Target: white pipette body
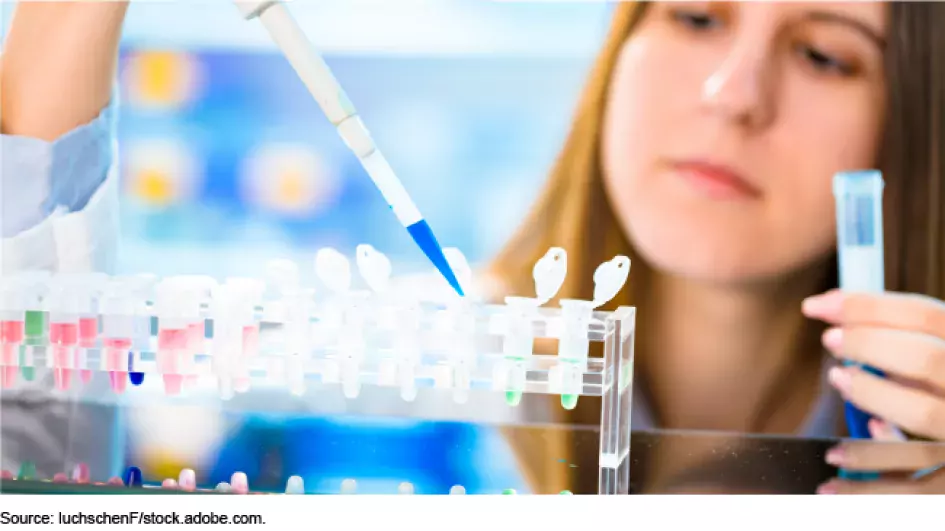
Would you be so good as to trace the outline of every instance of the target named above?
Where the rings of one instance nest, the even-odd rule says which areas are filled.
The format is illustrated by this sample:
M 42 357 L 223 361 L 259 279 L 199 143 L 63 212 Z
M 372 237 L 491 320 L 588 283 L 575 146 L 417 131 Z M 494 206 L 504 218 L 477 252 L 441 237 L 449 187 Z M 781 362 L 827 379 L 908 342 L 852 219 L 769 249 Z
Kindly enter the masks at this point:
M 351 151 L 356 155 L 402 225 L 408 227 L 423 220 L 422 216 L 404 187 L 378 149 L 368 130 L 358 115 L 356 109 L 324 60 L 283 4 L 275 0 L 259 1 L 235 1 L 247 20 L 258 18 L 291 65 Z
M 459 295 L 463 297 L 463 290 L 450 267 L 434 234 L 386 159 L 377 148 L 370 134 L 358 115 L 355 108 L 321 56 L 298 25 L 284 5 L 274 0 L 235 0 L 246 19 L 259 19 L 349 148 L 355 154 L 399 221 L 422 251 Z

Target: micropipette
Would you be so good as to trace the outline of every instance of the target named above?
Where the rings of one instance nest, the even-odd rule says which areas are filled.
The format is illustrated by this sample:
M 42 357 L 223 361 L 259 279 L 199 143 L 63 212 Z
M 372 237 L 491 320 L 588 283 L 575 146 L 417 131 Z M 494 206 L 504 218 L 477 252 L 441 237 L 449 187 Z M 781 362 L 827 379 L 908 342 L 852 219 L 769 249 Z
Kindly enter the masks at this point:
M 834 177 L 833 188 L 836 202 L 838 241 L 839 282 L 841 290 L 846 292 L 879 293 L 885 291 L 884 274 L 883 226 L 882 201 L 884 183 L 881 172 L 874 170 L 867 171 L 841 172 Z M 847 401 L 844 412 L 851 438 L 870 439 L 868 425 L 871 416 Z M 871 367 L 861 368 L 881 377 L 881 372 Z M 849 361 L 844 365 L 855 365 Z
M 431 229 L 389 164 L 377 147 L 355 108 L 321 56 L 311 43 L 284 5 L 276 0 L 234 0 L 246 20 L 258 18 L 301 79 L 351 151 L 355 154 L 397 218 L 420 248 L 458 294 L 463 295 L 463 291 Z

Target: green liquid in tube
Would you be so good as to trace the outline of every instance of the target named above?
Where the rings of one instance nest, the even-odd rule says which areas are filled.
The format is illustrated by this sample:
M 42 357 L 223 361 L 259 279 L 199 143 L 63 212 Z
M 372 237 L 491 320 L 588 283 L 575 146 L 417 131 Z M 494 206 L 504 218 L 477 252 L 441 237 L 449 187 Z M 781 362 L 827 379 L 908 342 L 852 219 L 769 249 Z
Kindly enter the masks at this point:
M 561 404 L 564 409 L 568 410 L 572 410 L 577 406 L 578 400 L 579 395 L 573 394 L 562 394 L 561 397 Z
M 504 495 L 516 495 L 517 493 L 515 489 L 506 489 L 502 491 L 503 496 Z
M 570 491 L 568 490 L 564 490 L 559 493 L 561 495 L 572 495 L 574 494 Z
M 33 345 L 41 343 L 45 333 L 45 327 L 46 315 L 43 311 L 28 310 L 25 316 L 25 334 L 27 343 Z
M 27 365 L 26 361 L 26 356 L 25 347 L 21 347 L 19 355 L 19 359 L 20 371 L 23 378 L 27 381 L 32 382 L 35 376 L 35 371 L 34 367 Z
M 517 391 L 510 390 L 506 392 L 506 401 L 508 405 L 513 407 L 517 406 L 521 403 L 522 397 L 522 391 Z

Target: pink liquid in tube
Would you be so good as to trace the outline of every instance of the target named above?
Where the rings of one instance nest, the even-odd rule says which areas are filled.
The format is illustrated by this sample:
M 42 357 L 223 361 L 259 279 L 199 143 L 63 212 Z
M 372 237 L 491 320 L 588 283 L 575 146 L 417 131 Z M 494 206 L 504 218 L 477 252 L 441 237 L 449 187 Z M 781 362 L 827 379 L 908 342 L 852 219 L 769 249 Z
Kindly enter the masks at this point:
M 79 325 L 75 323 L 51 323 L 49 327 L 49 339 L 51 344 L 63 346 L 75 346 L 78 342 Z
M 93 371 L 86 368 L 82 368 L 84 365 L 82 357 L 82 351 L 76 349 L 74 352 L 74 364 L 73 366 L 79 369 L 79 375 L 80 381 L 84 384 L 88 384 L 91 382 L 93 375 Z
M 70 388 L 73 374 L 73 366 L 74 360 L 73 347 L 78 343 L 78 323 L 62 323 L 50 323 L 49 330 L 49 338 L 52 345 L 54 366 L 54 377 L 56 389 L 64 392 Z
M 158 346 L 159 350 L 183 350 L 187 348 L 188 340 L 188 331 L 181 329 L 161 329 L 158 334 Z
M 257 356 L 259 351 L 259 328 L 256 326 L 245 326 L 243 330 L 243 353 L 246 358 L 251 358 Z
M 105 348 L 106 368 L 109 372 L 110 385 L 113 392 L 120 394 L 124 393 L 127 387 L 128 378 L 127 373 L 127 369 L 128 351 L 131 349 L 132 343 L 131 339 L 123 338 L 107 338 L 103 342 Z
M 79 323 L 78 330 L 80 345 L 87 348 L 93 347 L 98 336 L 98 326 L 99 326 L 97 318 L 91 317 L 93 318 L 80 318 Z
M 183 378 L 180 372 L 180 357 L 187 349 L 192 329 L 167 329 L 159 330 L 158 337 L 158 371 L 163 374 L 166 394 L 171 395 L 180 394 L 183 382 Z
M 0 322 L 0 355 L 0 386 L 6 390 L 15 386 L 18 372 L 18 357 L 19 345 L 23 342 L 24 336 L 24 324 L 22 321 L 10 320 Z
M 18 364 L 17 356 L 19 348 L 17 344 L 9 343 L 0 344 L 0 365 L 5 366 L 17 366 Z
M 0 369 L 3 372 L 0 375 L 0 385 L 5 389 L 10 389 L 16 386 L 18 367 L 16 366 L 3 365 Z
M 25 324 L 23 321 L 11 320 L 6 320 L 4 321 L 0 321 L 0 340 L 4 343 L 18 344 L 24 342 Z
M 172 396 L 181 394 L 183 384 L 183 376 L 175 374 L 164 374 L 163 379 L 165 386 L 165 393 Z
M 65 391 L 70 388 L 73 373 L 73 369 L 69 367 L 72 363 L 71 355 L 72 347 L 58 346 L 52 346 L 54 362 L 54 378 L 56 390 Z

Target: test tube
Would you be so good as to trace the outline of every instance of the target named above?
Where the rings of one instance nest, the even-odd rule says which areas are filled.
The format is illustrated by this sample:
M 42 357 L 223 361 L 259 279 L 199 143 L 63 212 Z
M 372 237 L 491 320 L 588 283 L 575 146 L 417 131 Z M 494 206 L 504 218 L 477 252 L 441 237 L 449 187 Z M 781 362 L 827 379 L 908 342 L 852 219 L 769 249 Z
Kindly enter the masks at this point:
M 283 296 L 282 305 L 285 311 L 284 329 L 286 354 L 286 374 L 288 378 L 289 392 L 295 396 L 302 396 L 305 392 L 306 361 L 310 353 L 312 334 L 311 312 L 312 304 L 309 292 L 299 290 L 287 293 Z
M 157 358 L 158 372 L 162 374 L 166 394 L 177 395 L 182 391 L 184 365 L 191 346 L 192 326 L 200 320 L 200 301 L 197 294 L 187 282 L 172 278 L 163 280 L 156 288 L 155 309 L 158 319 L 158 347 Z
M 396 347 L 398 366 L 397 370 L 402 399 L 409 402 L 413 401 L 417 396 L 416 375 L 416 366 L 421 362 L 421 352 L 418 340 L 421 323 L 421 309 L 416 306 L 402 307 L 398 313 L 398 324 L 396 336 Z
M 155 288 L 158 283 L 158 278 L 151 274 L 139 274 L 128 278 L 129 289 L 135 293 L 137 299 L 135 317 L 135 330 L 132 339 L 132 348 L 139 352 L 148 352 L 152 350 L 151 340 L 156 331 L 156 326 L 152 326 L 152 320 L 156 320 L 151 307 L 155 297 Z
M 129 354 L 132 348 L 136 330 L 135 320 L 142 302 L 139 295 L 135 290 L 136 286 L 133 279 L 115 279 L 108 285 L 99 303 L 100 314 L 102 318 L 103 344 L 102 369 L 108 371 L 112 390 L 120 395 L 127 387 L 129 367 Z
M 183 360 L 184 366 L 184 377 L 183 382 L 184 386 L 190 388 L 195 386 L 199 377 L 193 369 L 197 355 L 205 353 L 207 345 L 206 334 L 206 318 L 200 310 L 204 305 L 209 305 L 212 295 L 218 284 L 213 278 L 205 276 L 186 276 L 181 278 L 193 293 L 193 297 L 197 300 L 198 310 L 198 317 L 188 325 L 188 343 L 187 352 Z
M 349 292 L 345 297 L 346 301 L 343 307 L 343 321 L 338 340 L 340 359 L 341 380 L 344 396 L 349 399 L 357 398 L 360 392 L 361 384 L 361 367 L 365 356 L 366 346 L 364 326 L 368 310 L 368 306 L 372 293 L 365 291 Z
M 560 302 L 562 310 L 561 318 L 562 322 L 558 356 L 560 362 L 552 370 L 551 378 L 560 389 L 562 406 L 566 409 L 571 410 L 575 408 L 583 388 L 583 374 L 587 369 L 589 346 L 588 333 L 595 305 L 592 301 L 569 299 L 565 299 Z
M 853 293 L 882 293 L 885 289 L 883 212 L 883 200 L 884 180 L 881 172 L 876 170 L 837 173 L 834 177 L 833 187 L 836 203 L 837 241 L 838 248 L 839 286 L 842 291 Z M 856 439 L 870 439 L 871 435 L 867 424 L 873 416 L 850 402 L 845 402 L 845 416 L 850 437 Z M 883 378 L 883 373 L 874 367 L 860 366 L 866 371 Z M 844 365 L 859 365 L 853 362 L 844 361 Z
M 504 389 L 506 396 L 506 402 L 511 406 L 516 406 L 520 403 L 525 387 L 527 372 L 527 361 L 532 355 L 534 339 L 533 323 L 538 311 L 537 300 L 532 298 L 518 297 L 506 297 L 506 327 L 503 345 L 503 354 L 504 358 L 500 363 L 496 364 L 494 378 L 495 384 Z
M 65 391 L 70 388 L 73 372 L 80 363 L 78 359 L 80 319 L 88 319 L 92 313 L 91 298 L 88 288 L 70 277 L 53 278 L 46 301 L 46 306 L 49 311 L 49 342 L 53 355 L 52 360 L 54 372 L 55 385 L 58 390 Z
M 178 282 L 182 282 L 188 290 L 192 291 L 192 297 L 197 300 L 198 306 L 207 303 L 210 299 L 213 292 L 217 288 L 217 283 L 213 278 L 204 276 L 181 276 L 176 278 Z M 205 319 L 199 315 L 187 325 L 188 337 L 188 352 L 193 355 L 202 353 L 205 348 L 206 336 Z
M 109 278 L 103 274 L 93 273 L 95 274 L 86 274 L 76 277 L 75 281 L 84 292 L 87 304 L 86 311 L 79 315 L 79 347 L 76 351 L 76 365 L 83 368 L 79 370 L 80 379 L 84 385 L 91 382 L 93 375 L 93 371 L 87 367 L 86 357 L 89 349 L 96 347 L 99 339 L 99 332 L 100 326 L 98 305 Z
M 245 357 L 250 358 L 257 356 L 259 352 L 259 324 L 255 318 L 256 307 L 262 304 L 266 287 L 264 283 L 258 280 L 249 278 L 230 278 L 226 280 L 226 284 L 239 291 L 243 313 L 242 321 L 243 325 L 243 351 Z
M 220 287 L 214 296 L 211 306 L 211 313 L 214 325 L 212 349 L 212 366 L 217 379 L 220 397 L 225 400 L 231 399 L 234 395 L 233 371 L 232 366 L 236 360 L 242 353 L 242 335 L 238 321 L 233 314 L 234 310 L 233 306 L 235 299 L 232 287 L 225 285 Z
M 225 399 L 231 398 L 234 392 L 247 392 L 250 386 L 250 381 L 247 365 L 248 358 L 252 353 L 248 350 L 258 348 L 258 326 L 255 321 L 256 291 L 247 288 L 248 284 L 231 280 L 216 290 L 211 307 L 214 323 L 213 358 L 214 371 L 217 375 L 221 397 Z
M 24 290 L 25 286 L 18 282 L 12 280 L 0 285 L 0 370 L 0 383 L 4 389 L 15 387 L 19 362 L 18 355 L 25 338 L 25 317 L 27 298 Z
M 579 396 L 583 390 L 583 374 L 587 368 L 589 341 L 588 335 L 594 310 L 612 300 L 623 288 L 628 278 L 631 263 L 628 257 L 619 254 L 612 259 L 600 264 L 595 270 L 593 277 L 594 284 L 593 301 L 566 299 L 561 301 L 561 329 L 559 339 L 558 363 L 550 370 L 549 381 L 561 392 L 561 403 L 564 408 L 570 410 L 576 407 Z

